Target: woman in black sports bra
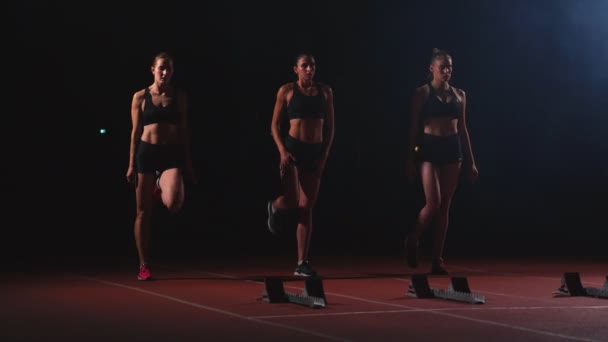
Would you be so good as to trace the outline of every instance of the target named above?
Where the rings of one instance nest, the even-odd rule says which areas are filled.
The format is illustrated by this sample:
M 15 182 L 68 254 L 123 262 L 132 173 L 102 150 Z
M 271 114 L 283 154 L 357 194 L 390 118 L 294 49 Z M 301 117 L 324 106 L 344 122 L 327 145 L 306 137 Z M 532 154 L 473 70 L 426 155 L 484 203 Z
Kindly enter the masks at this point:
M 192 182 L 196 183 L 190 156 L 187 117 L 187 98 L 185 93 L 176 89 L 171 83 L 173 72 L 173 59 L 166 53 L 162 52 L 156 55 L 151 66 L 151 71 L 154 76 L 153 84 L 135 93 L 132 98 L 131 111 L 132 126 L 129 164 L 126 176 L 129 182 L 136 185 L 136 215 L 134 225 L 134 233 L 140 266 L 138 280 L 148 280 L 151 276 L 148 260 L 149 231 L 151 214 L 155 201 L 160 199 L 171 212 L 179 212 L 184 201 L 184 176 Z
M 414 230 L 406 238 L 406 253 L 408 265 L 413 268 L 417 267 L 418 251 L 418 240 L 431 222 L 435 222 L 435 237 L 431 274 L 447 274 L 442 257 L 448 226 L 450 204 L 458 182 L 462 164 L 473 181 L 479 176 L 473 156 L 465 120 L 466 104 L 466 96 L 463 90 L 452 87 L 449 83 L 452 73 L 452 57 L 446 52 L 434 48 L 431 60 L 429 82 L 417 89 L 412 102 L 410 136 L 407 173 L 410 180 L 415 178 L 417 165 L 421 176 L 426 202 L 418 216 Z
M 268 228 L 274 235 L 282 226 L 290 224 L 284 218 L 288 217 L 297 218 L 297 227 L 296 232 L 298 261 L 294 274 L 298 276 L 311 276 L 315 274 L 308 260 L 308 254 L 312 229 L 312 210 L 315 204 L 319 190 L 321 178 L 333 141 L 334 131 L 334 114 L 332 89 L 328 86 L 313 81 L 316 68 L 314 57 L 308 53 L 303 53 L 297 56 L 293 69 L 297 76 L 297 81 L 284 84 L 278 91 L 274 108 L 271 128 L 272 136 L 280 154 L 280 174 L 284 188 L 282 195 L 268 202 Z M 284 138 L 280 131 L 281 123 L 286 115 L 289 122 L 289 130 Z

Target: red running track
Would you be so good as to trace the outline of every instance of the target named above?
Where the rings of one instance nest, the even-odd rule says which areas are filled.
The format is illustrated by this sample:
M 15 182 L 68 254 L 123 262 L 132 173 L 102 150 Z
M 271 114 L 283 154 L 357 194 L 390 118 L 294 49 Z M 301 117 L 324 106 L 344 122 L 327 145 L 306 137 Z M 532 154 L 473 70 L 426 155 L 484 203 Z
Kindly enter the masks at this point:
M 451 274 L 467 276 L 472 292 L 485 296 L 486 304 L 472 304 L 436 299 L 419 299 L 406 296 L 411 270 L 404 267 L 403 260 L 384 257 L 347 260 L 326 257 L 315 260 L 314 266 L 322 277 L 328 303 L 326 307 L 317 309 L 291 304 L 270 304 L 260 300 L 265 276 L 283 276 L 287 290 L 301 292 L 304 281 L 290 276 L 293 269 L 292 260 L 249 259 L 194 261 L 153 265 L 154 281 L 136 281 L 136 269 L 123 263 L 109 264 L 94 269 L 66 268 L 33 274 L 25 273 L 4 275 L 0 285 L 0 341 L 6 341 L 249 341 L 482 341 L 608 341 L 608 299 L 584 297 L 553 297 L 552 292 L 558 288 L 563 272 L 580 272 L 584 286 L 602 287 L 608 272 L 608 261 L 520 260 L 448 260 Z M 429 276 L 431 287 L 447 288 L 450 276 Z M 417 272 L 428 270 L 428 264 L 423 263 Z

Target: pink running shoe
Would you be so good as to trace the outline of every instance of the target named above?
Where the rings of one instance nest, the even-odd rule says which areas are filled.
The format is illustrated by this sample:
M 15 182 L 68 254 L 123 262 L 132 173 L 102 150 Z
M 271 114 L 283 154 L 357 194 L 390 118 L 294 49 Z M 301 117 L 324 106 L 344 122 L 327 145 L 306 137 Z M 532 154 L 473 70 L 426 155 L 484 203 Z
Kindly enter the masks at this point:
M 156 172 L 157 177 L 155 183 L 154 192 L 154 196 L 158 201 L 159 199 L 160 201 L 162 192 L 160 186 L 160 173 Z
M 137 279 L 141 281 L 145 281 L 150 279 L 151 277 L 151 273 L 149 269 L 147 264 L 142 264 L 140 267 L 139 273 Z

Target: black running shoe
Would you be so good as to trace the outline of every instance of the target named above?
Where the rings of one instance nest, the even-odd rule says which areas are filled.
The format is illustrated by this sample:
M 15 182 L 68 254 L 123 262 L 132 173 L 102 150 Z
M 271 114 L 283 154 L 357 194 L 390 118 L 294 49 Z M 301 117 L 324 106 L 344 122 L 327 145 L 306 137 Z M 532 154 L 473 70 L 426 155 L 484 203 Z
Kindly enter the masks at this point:
M 448 275 L 449 273 L 445 268 L 443 261 L 444 260 L 440 258 L 438 259 L 433 259 L 430 273 L 433 275 Z
M 306 277 L 315 276 L 316 274 L 317 273 L 313 270 L 308 261 L 304 261 L 299 265 L 296 268 L 293 275 Z
M 277 234 L 278 231 L 276 222 L 275 211 L 272 204 L 274 202 L 270 199 L 267 204 L 268 217 L 267 224 L 269 231 L 273 234 Z

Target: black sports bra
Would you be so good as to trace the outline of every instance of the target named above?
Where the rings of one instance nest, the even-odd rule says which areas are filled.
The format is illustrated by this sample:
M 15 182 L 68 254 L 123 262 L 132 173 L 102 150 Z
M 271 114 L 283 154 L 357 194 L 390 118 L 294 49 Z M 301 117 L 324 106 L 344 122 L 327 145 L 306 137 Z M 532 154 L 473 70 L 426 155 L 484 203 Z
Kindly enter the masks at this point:
M 307 118 L 324 119 L 326 114 L 325 111 L 325 95 L 321 87 L 317 85 L 318 90 L 318 94 L 314 96 L 307 96 L 300 91 L 296 82 L 294 82 L 293 89 L 293 94 L 289 103 L 287 106 L 287 115 L 289 120 L 294 119 L 302 119 Z
M 144 103 L 144 108 L 142 114 L 143 127 L 144 126 L 155 123 L 163 123 L 178 124 L 179 118 L 179 112 L 178 107 L 177 100 L 172 101 L 172 103 L 165 107 L 153 105 L 152 98 L 149 88 L 145 88 Z
M 439 99 L 436 91 L 430 83 L 429 84 L 430 92 L 428 97 L 422 108 L 421 117 L 425 120 L 433 118 L 446 118 L 459 119 L 462 115 L 462 102 L 455 93 L 454 89 L 450 85 L 450 90 L 452 94 L 452 98 L 450 102 L 444 102 Z

